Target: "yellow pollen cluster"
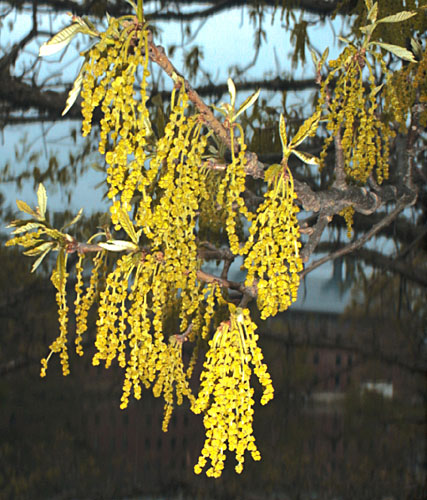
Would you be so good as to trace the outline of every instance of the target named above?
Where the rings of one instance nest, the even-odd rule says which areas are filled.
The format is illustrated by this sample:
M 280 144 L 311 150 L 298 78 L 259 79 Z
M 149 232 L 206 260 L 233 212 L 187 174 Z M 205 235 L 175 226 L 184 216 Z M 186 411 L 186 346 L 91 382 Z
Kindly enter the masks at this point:
M 347 236 L 350 240 L 352 238 L 353 219 L 355 211 L 353 206 L 349 206 L 345 208 L 338 214 L 344 217 L 347 227 Z
M 260 460 L 261 456 L 255 444 L 255 439 L 253 435 L 254 391 L 250 384 L 250 379 L 253 371 L 259 380 L 264 390 L 261 403 L 265 404 L 275 395 L 266 365 L 262 362 L 263 356 L 257 344 L 258 336 L 254 334 L 256 327 L 250 318 L 249 311 L 230 305 L 230 320 L 220 324 L 209 344 L 209 348 L 201 377 L 200 391 L 192 408 L 195 413 L 205 412 L 203 421 L 206 431 L 206 439 L 198 461 L 193 470 L 199 474 L 210 459 L 211 464 L 206 473 L 209 477 L 219 477 L 224 467 L 226 449 L 235 453 L 237 462 L 235 469 L 239 474 L 243 470 L 244 456 L 246 450 L 250 451 L 254 460 Z
M 83 257 L 80 257 L 76 265 L 76 279 L 77 279 L 75 288 L 76 292 L 76 298 L 74 303 L 75 307 L 76 327 L 76 337 L 75 342 L 77 355 L 83 356 L 83 349 L 81 345 L 83 333 L 88 329 L 87 321 L 88 313 L 95 301 L 99 278 L 99 274 L 100 268 L 104 262 L 105 252 L 98 252 L 93 260 L 93 267 L 89 285 L 83 295 Z
M 56 294 L 56 299 L 58 306 L 58 315 L 60 330 L 59 336 L 55 340 L 50 346 L 50 353 L 48 357 L 41 360 L 41 377 L 45 377 L 48 361 L 53 353 L 60 353 L 60 359 L 62 367 L 62 370 L 64 377 L 70 373 L 69 366 L 69 360 L 67 348 L 67 336 L 68 310 L 66 294 L 66 281 L 69 273 L 65 272 L 67 256 L 64 250 L 60 250 L 57 260 L 57 265 L 52 273 L 51 280 L 57 291 Z

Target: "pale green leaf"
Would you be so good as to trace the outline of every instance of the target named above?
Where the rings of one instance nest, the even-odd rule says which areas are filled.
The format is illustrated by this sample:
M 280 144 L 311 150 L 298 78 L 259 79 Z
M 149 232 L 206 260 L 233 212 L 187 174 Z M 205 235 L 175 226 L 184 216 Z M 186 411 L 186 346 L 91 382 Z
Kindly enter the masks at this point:
M 377 86 L 373 89 L 372 90 L 370 93 L 370 94 L 372 97 L 377 95 L 379 91 L 383 88 L 384 84 L 380 84 L 382 85 Z
M 40 47 L 39 54 L 40 57 L 51 55 L 56 53 L 61 50 L 68 45 L 76 34 L 82 31 L 82 26 L 78 23 L 73 23 L 60 31 L 49 40 Z
M 368 21 L 370 21 L 373 23 L 375 23 L 378 13 L 378 4 L 376 1 L 371 8 L 369 10 L 367 17 Z
M 255 103 L 259 96 L 260 92 L 261 89 L 259 89 L 244 101 L 235 115 L 234 114 L 233 121 L 238 117 L 238 116 Z
M 131 242 L 122 240 L 110 240 L 107 242 L 101 242 L 97 243 L 98 245 L 106 250 L 115 252 L 128 251 L 134 251 L 138 250 L 139 247 L 135 244 Z
M 416 62 L 416 60 L 411 52 L 405 48 L 396 45 L 380 42 L 371 42 L 370 46 L 371 45 L 376 45 L 392 53 L 398 57 L 402 59 L 406 60 L 410 62 Z
M 373 4 L 372 0 L 365 0 L 365 4 L 368 11 L 372 10 Z
M 351 45 L 351 42 L 348 38 L 338 35 L 338 39 L 342 42 L 348 45 Z
M 417 13 L 413 11 L 401 11 L 399 13 L 385 17 L 377 21 L 377 23 L 392 23 L 401 22 L 406 20 L 416 15 Z
M 41 226 L 41 224 L 37 222 L 28 222 L 28 223 L 16 228 L 13 232 L 13 234 L 19 234 L 25 232 L 30 231 L 37 228 Z
M 283 114 L 280 114 L 279 129 L 279 133 L 282 145 L 283 152 L 287 151 L 288 148 L 287 143 L 286 124 Z
M 125 231 L 131 240 L 136 244 L 138 243 L 138 238 L 133 224 L 127 212 L 121 208 L 120 208 L 118 212 L 119 223 Z
M 415 55 L 419 57 L 420 60 L 422 56 L 422 47 L 420 43 L 415 39 L 412 36 L 410 42 L 411 43 L 411 47 L 414 54 Z
M 300 160 L 307 164 L 314 165 L 319 165 L 320 163 L 319 159 L 313 155 L 305 152 L 303 152 L 296 150 L 292 150 L 292 153 L 296 155 Z
M 309 48 L 310 52 L 314 65 L 316 68 L 317 70 L 317 66 L 319 61 L 319 59 L 317 54 L 311 47 Z
M 236 90 L 235 85 L 232 79 L 230 78 L 228 78 L 227 82 L 228 86 L 228 90 L 230 95 L 230 102 L 233 109 L 234 109 L 235 102 L 236 96 Z
M 47 248 L 36 260 L 33 264 L 32 269 L 31 267 L 31 272 L 34 272 L 39 266 L 46 256 L 51 250 L 53 248 Z
M 318 72 L 322 68 L 329 54 L 329 47 L 327 47 L 323 53 L 321 57 L 321 59 L 318 66 Z
M 62 116 L 64 116 L 74 104 L 80 92 L 82 86 L 83 80 L 83 71 L 84 65 L 83 65 L 80 70 L 78 75 L 73 84 L 73 86 L 68 95 L 66 102 L 66 106 L 62 112 Z
M 61 231 L 63 231 L 68 228 L 75 224 L 81 217 L 83 213 L 83 208 L 81 208 L 77 214 L 71 221 L 64 225 L 61 229 Z
M 44 219 L 45 217 L 46 210 L 47 204 L 47 197 L 46 190 L 43 184 L 41 183 L 40 182 L 37 193 L 39 218 Z
M 60 291 L 63 286 L 66 279 L 66 272 L 67 254 L 65 249 L 61 249 L 58 253 L 57 261 L 56 266 L 52 273 L 51 280 L 57 290 Z
M 368 36 L 371 36 L 373 32 L 376 27 L 376 26 L 375 22 L 374 24 L 370 24 L 365 26 L 363 26 L 359 28 L 361 32 Z
M 46 249 L 47 249 L 51 250 L 54 244 L 51 242 L 44 242 L 22 253 L 27 256 L 35 256 L 40 254 L 46 251 Z
M 28 204 L 23 201 L 19 200 L 16 200 L 16 203 L 19 210 L 24 212 L 34 217 L 38 217 L 38 215 Z
M 313 135 L 317 129 L 321 114 L 319 110 L 317 112 L 306 120 L 299 129 L 291 141 L 289 147 L 292 149 L 298 146 L 302 142 L 309 136 Z

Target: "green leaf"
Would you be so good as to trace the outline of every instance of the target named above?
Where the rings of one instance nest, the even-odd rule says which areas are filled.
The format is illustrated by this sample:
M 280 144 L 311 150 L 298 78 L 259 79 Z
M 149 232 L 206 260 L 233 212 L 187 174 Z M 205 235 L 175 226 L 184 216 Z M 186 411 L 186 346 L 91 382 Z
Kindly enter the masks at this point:
M 24 212 L 34 217 L 38 217 L 38 215 L 28 204 L 23 201 L 19 200 L 16 200 L 16 203 L 19 210 Z
M 44 242 L 22 253 L 25 255 L 30 256 L 34 256 L 38 255 L 42 253 L 47 249 L 51 250 L 53 247 L 54 243 L 50 242 Z
M 35 229 L 43 225 L 37 222 L 27 222 L 27 223 L 16 228 L 12 233 L 13 234 L 19 234 L 25 232 L 30 231 L 33 229 Z
M 320 118 L 321 113 L 322 112 L 318 111 L 306 120 L 299 129 L 291 141 L 289 148 L 292 149 L 298 146 L 302 142 L 309 136 L 314 134 L 318 126 Z
M 131 242 L 122 240 L 110 240 L 106 242 L 101 242 L 97 243 L 98 245 L 106 250 L 115 252 L 128 251 L 134 251 L 139 249 L 139 247 L 135 244 Z
M 230 78 L 228 78 L 227 82 L 228 86 L 228 90 L 230 95 L 230 102 L 233 109 L 234 109 L 235 102 L 236 96 L 236 90 L 235 85 L 232 79 Z
M 350 40 L 348 38 L 338 35 L 338 39 L 342 42 L 348 45 L 351 45 L 352 44 Z
M 46 256 L 51 250 L 53 248 L 47 248 L 36 260 L 33 264 L 32 269 L 31 267 L 31 272 L 34 272 L 39 266 Z
M 80 92 L 82 86 L 83 80 L 83 71 L 84 65 L 82 65 L 78 75 L 73 84 L 73 86 L 69 93 L 66 101 L 66 105 L 61 115 L 64 116 L 74 104 Z
M 369 9 L 367 17 L 368 21 L 370 21 L 373 23 L 375 23 L 378 13 L 378 4 L 376 1 L 370 9 Z
M 370 45 L 376 45 L 392 53 L 402 59 L 406 60 L 410 62 L 416 62 L 416 60 L 411 52 L 405 48 L 396 45 L 380 42 L 371 42 Z
M 287 142 L 286 125 L 285 119 L 283 115 L 284 114 L 280 114 L 279 131 L 279 133 L 282 145 L 283 153 L 288 150 Z
M 78 23 L 74 23 L 61 30 L 48 41 L 41 46 L 39 50 L 39 56 L 41 57 L 51 55 L 56 53 L 65 47 L 69 44 L 76 34 L 82 31 L 82 26 Z
M 57 261 L 56 266 L 52 273 L 51 280 L 56 289 L 60 291 L 64 282 L 66 278 L 66 271 L 67 255 L 64 249 L 61 249 L 58 253 Z
M 359 28 L 361 32 L 368 36 L 371 36 L 373 32 L 376 27 L 376 25 L 377 24 L 373 23 Z
M 383 88 L 384 84 L 380 84 L 382 85 L 377 86 L 371 90 L 370 94 L 372 97 L 377 95 L 379 91 Z
M 75 224 L 81 217 L 83 213 L 83 208 L 81 208 L 76 216 L 69 222 L 61 228 L 61 231 L 63 231 L 68 228 Z
M 365 4 L 368 11 L 370 11 L 372 9 L 373 5 L 372 0 L 365 0 Z
M 310 47 L 310 49 L 309 47 L 310 53 L 315 67 L 317 70 L 317 67 L 319 60 L 317 53 Z
M 416 15 L 417 13 L 413 11 L 401 11 L 399 13 L 385 17 L 377 21 L 377 23 L 392 23 L 401 22 L 406 20 Z
M 43 184 L 41 183 L 40 182 L 37 193 L 38 203 L 38 211 L 39 213 L 38 218 L 45 219 L 45 216 L 47 204 L 47 197 L 46 190 Z
M 127 234 L 132 241 L 133 243 L 137 244 L 138 242 L 138 237 L 135 231 L 133 223 L 132 223 L 127 212 L 121 208 L 120 208 L 118 212 L 118 216 L 120 224 Z
M 329 47 L 327 47 L 323 53 L 321 57 L 321 59 L 318 66 L 318 72 L 322 68 L 329 54 Z
M 313 155 L 309 153 L 303 152 L 296 150 L 292 150 L 292 153 L 296 155 L 300 160 L 307 164 L 314 165 L 320 165 L 320 160 L 316 157 Z
M 259 89 L 255 92 L 243 102 L 236 114 L 234 115 L 233 120 L 234 121 L 238 116 L 255 103 L 259 96 L 260 92 L 261 89 Z

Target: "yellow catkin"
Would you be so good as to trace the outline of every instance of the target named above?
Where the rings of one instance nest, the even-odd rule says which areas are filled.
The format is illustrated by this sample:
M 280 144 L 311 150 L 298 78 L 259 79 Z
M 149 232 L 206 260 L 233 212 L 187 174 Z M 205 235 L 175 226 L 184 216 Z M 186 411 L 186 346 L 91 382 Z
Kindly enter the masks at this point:
M 296 215 L 299 209 L 295 204 L 296 195 L 294 191 L 291 173 L 287 167 L 283 166 L 282 170 L 272 179 L 264 201 L 257 210 L 256 217 L 249 230 L 249 238 L 243 250 L 247 255 L 244 261 L 244 266 L 248 271 L 245 284 L 250 287 L 256 282 L 258 294 L 257 303 L 263 319 L 285 310 L 296 300 L 299 283 L 299 273 L 302 269 L 302 261 L 299 255 L 299 249 L 301 245 L 299 241 L 299 227 Z
M 204 412 L 204 424 L 206 432 L 206 439 L 198 461 L 194 468 L 195 473 L 199 474 L 206 465 L 208 460 L 212 463 L 205 473 L 211 477 L 219 477 L 223 471 L 227 448 L 236 455 L 237 464 L 235 468 L 236 472 L 242 473 L 245 451 L 250 452 L 254 460 L 260 460 L 261 456 L 255 444 L 253 433 L 253 419 L 254 391 L 250 384 L 252 372 L 256 375 L 263 388 L 262 404 L 266 404 L 274 395 L 273 387 L 260 349 L 257 345 L 258 336 L 254 334 L 256 327 L 250 317 L 249 311 L 230 305 L 230 320 L 220 324 L 209 344 L 209 348 L 201 377 L 200 390 L 192 408 L 195 413 Z

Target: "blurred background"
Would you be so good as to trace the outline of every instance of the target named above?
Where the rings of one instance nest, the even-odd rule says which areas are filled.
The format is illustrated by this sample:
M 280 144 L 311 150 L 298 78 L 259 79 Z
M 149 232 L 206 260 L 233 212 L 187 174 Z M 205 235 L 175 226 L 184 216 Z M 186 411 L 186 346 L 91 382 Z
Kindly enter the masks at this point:
M 286 499 L 419 500 L 426 498 L 426 397 L 427 341 L 425 186 L 419 201 L 376 238 L 368 249 L 387 255 L 394 251 L 403 253 L 402 267 L 389 269 L 363 251 L 318 268 L 303 280 L 298 300 L 289 311 L 259 324 L 260 343 L 273 380 L 275 399 L 265 407 L 256 406 L 254 428 L 262 460 L 256 464 L 249 458 L 241 475 L 234 474 L 234 459 L 230 455 L 221 479 L 212 480 L 192 472 L 204 441 L 202 420 L 184 405 L 175 409 L 167 434 L 160 430 L 164 404 L 147 391 L 124 411 L 119 409 L 123 375 L 115 364 L 108 370 L 92 367 L 94 328 L 85 335 L 83 359 L 71 353 L 71 375 L 63 378 L 58 358 L 51 359 L 46 379 L 39 379 L 40 363 L 58 332 L 55 296 L 49 277 L 52 263 L 47 261 L 32 275 L 31 261 L 13 248 L 5 248 L 8 221 L 17 217 L 16 198 L 35 206 L 37 185 L 42 181 L 47 188 L 50 218 L 57 227 L 84 207 L 84 217 L 75 232 L 80 239 L 90 236 L 108 208 L 103 182 L 105 175 L 103 160 L 97 151 L 97 128 L 84 140 L 80 134 L 80 110 L 76 104 L 64 119 L 60 119 L 68 91 L 80 67 L 79 51 L 87 47 L 87 40 L 78 37 L 63 53 L 40 60 L 38 46 L 71 21 L 66 11 L 101 18 L 107 10 L 112 16 L 130 11 L 126 1 L 0 1 L 0 215 L 1 220 L 0 313 L 0 499 Z M 277 2 L 177 2 L 145 1 L 146 14 L 154 28 L 155 37 L 208 103 L 218 104 L 226 98 L 226 79 L 232 75 L 241 101 L 260 86 L 262 90 L 255 117 L 243 116 L 250 147 L 261 152 L 265 160 L 273 162 L 281 150 L 275 129 L 285 103 L 290 128 L 299 126 L 299 119 L 314 104 L 316 88 L 309 49 L 321 52 L 329 45 L 331 59 L 341 50 L 336 34 L 350 34 L 357 19 L 357 2 L 341 2 L 344 6 L 333 15 L 340 2 L 288 2 L 286 10 Z M 151 68 L 153 125 L 166 110 L 171 83 L 155 68 Z M 348 233 L 343 219 L 334 224 L 318 251 L 338 248 Z M 298 170 L 300 178 L 321 181 L 321 173 Z M 366 219 L 355 219 L 355 233 L 366 229 Z M 318 146 L 313 138 L 310 151 L 316 153 Z M 70 305 L 73 293 L 70 279 Z

